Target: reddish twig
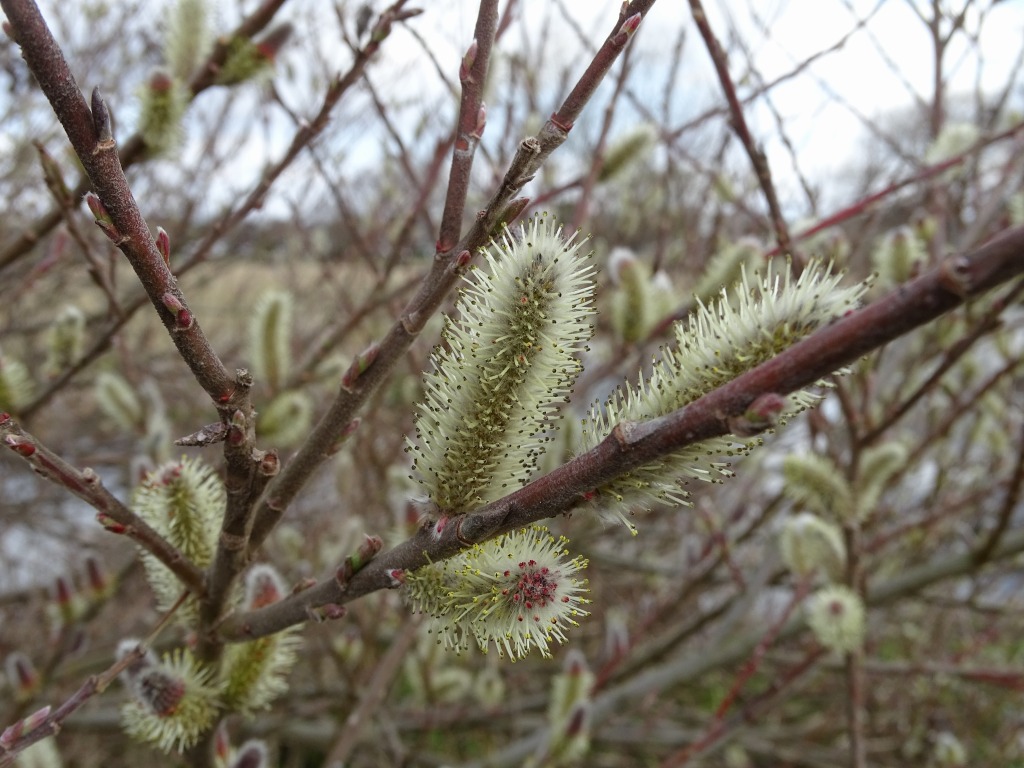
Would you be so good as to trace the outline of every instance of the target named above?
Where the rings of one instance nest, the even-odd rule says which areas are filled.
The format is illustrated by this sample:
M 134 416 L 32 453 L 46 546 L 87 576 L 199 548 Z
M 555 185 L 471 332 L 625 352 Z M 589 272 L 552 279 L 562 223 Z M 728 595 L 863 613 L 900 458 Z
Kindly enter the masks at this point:
M 741 691 L 758 669 L 765 655 L 782 630 L 786 626 L 797 607 L 801 605 L 810 590 L 810 581 L 805 578 L 799 582 L 793 596 L 780 615 L 771 625 L 757 644 L 735 678 L 731 686 L 716 709 L 711 723 L 704 736 L 676 752 L 661 763 L 662 768 L 675 768 L 687 764 L 694 757 L 707 749 L 721 738 L 726 730 L 726 716 L 735 703 Z
M 33 471 L 81 499 L 98 511 L 97 519 L 104 528 L 113 533 L 126 535 L 170 569 L 191 593 L 201 596 L 205 591 L 202 572 L 144 521 L 105 488 L 96 472 L 89 468 L 78 470 L 40 443 L 35 437 L 28 433 L 8 414 L 0 412 L 0 435 L 4 444 L 26 461 Z
M 732 128 L 741 142 L 751 162 L 768 207 L 779 250 L 794 255 L 790 236 L 775 189 L 766 155 L 755 141 L 749 129 L 729 71 L 726 55 L 712 29 L 700 0 L 689 0 L 692 15 L 709 52 L 729 107 Z
M 103 693 L 121 672 L 140 660 L 188 596 L 185 591 L 164 615 L 146 638 L 100 675 L 91 675 L 73 695 L 54 711 L 48 706 L 7 728 L 0 737 L 0 768 L 12 765 L 18 754 L 33 744 L 59 732 L 64 721 L 95 695 Z
M 463 86 L 446 197 L 436 248 L 437 254 L 449 254 L 461 237 L 463 212 L 468 193 L 470 174 L 476 149 L 486 125 L 486 112 L 482 97 L 498 23 L 498 0 L 484 0 L 480 3 L 473 40 L 460 63 L 459 78 Z

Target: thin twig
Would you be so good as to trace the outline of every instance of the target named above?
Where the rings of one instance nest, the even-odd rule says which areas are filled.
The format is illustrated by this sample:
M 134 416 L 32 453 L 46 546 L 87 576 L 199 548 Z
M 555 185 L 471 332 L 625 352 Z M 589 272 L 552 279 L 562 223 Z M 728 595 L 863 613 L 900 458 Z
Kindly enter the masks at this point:
M 149 525 L 104 487 L 98 474 L 90 468 L 79 470 L 69 464 L 26 431 L 8 414 L 0 412 L 0 435 L 3 443 L 21 457 L 38 474 L 86 502 L 98 511 L 97 520 L 109 531 L 127 536 L 171 570 L 192 594 L 203 596 L 205 589 L 202 572 Z
M 692 15 L 711 57 L 729 107 L 732 128 L 741 142 L 750 160 L 769 209 L 772 226 L 775 232 L 778 247 L 781 252 L 791 254 L 796 258 L 788 229 L 774 185 L 766 155 L 755 141 L 746 122 L 742 107 L 729 71 L 725 52 L 710 25 L 701 0 L 689 0 Z

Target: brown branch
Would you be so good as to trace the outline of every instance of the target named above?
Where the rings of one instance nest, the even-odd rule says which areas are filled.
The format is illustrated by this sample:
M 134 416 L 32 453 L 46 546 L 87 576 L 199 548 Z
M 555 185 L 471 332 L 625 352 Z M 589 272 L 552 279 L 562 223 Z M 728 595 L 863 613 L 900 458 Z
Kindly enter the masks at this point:
M 97 520 L 109 531 L 127 536 L 171 570 L 191 593 L 200 596 L 205 592 L 202 572 L 157 532 L 105 488 L 96 472 L 89 468 L 78 470 L 46 447 L 36 438 L 27 432 L 8 414 L 0 412 L 0 435 L 3 443 L 26 461 L 36 473 L 80 498 L 98 511 Z
M 892 408 L 881 418 L 880 424 L 858 440 L 863 446 L 872 443 L 904 416 L 930 391 L 936 386 L 941 379 L 983 336 L 1001 328 L 1000 316 L 1003 312 L 1024 289 L 1024 284 L 1018 284 L 1002 297 L 976 322 L 971 330 L 948 348 L 933 372 L 913 392 Z
M 97 221 L 129 261 L 172 340 L 198 382 L 214 401 L 222 404 L 233 396 L 233 378 L 213 350 L 187 305 L 174 277 L 159 252 L 125 178 L 110 131 L 110 123 L 106 105 L 97 91 L 93 91 L 92 110 L 86 102 L 59 47 L 34 3 L 29 0 L 2 0 L 2 6 L 28 65 L 54 110 L 85 170 L 99 201 L 93 208 Z
M 498 0 L 481 0 L 473 40 L 461 62 L 459 74 L 462 85 L 462 93 L 447 191 L 436 248 L 438 254 L 448 254 L 461 238 L 462 221 L 474 156 L 486 123 L 486 112 L 482 97 L 487 75 L 498 22 Z
M 379 556 L 342 587 L 333 578 L 266 608 L 227 619 L 218 630 L 222 638 L 230 643 L 273 633 L 307 619 L 307 611 L 320 604 L 341 605 L 376 590 L 397 586 L 401 573 L 452 556 L 465 546 L 579 507 L 585 494 L 625 473 L 689 445 L 728 434 L 731 417 L 741 415 L 756 398 L 769 394 L 785 395 L 811 385 L 876 348 L 936 318 L 973 297 L 1024 273 L 1024 226 L 1009 230 L 967 255 L 954 257 L 864 308 L 853 312 L 729 383 L 677 411 L 649 421 L 620 423 L 601 444 L 539 479 L 447 527 L 439 537 L 432 536 L 429 523 L 403 544 Z
M 729 107 L 732 128 L 741 142 L 751 162 L 767 203 L 779 250 L 797 256 L 793 252 L 791 240 L 774 185 L 765 153 L 756 143 L 747 125 L 735 86 L 729 73 L 726 55 L 712 29 L 700 0 L 689 0 L 692 15 L 711 57 Z

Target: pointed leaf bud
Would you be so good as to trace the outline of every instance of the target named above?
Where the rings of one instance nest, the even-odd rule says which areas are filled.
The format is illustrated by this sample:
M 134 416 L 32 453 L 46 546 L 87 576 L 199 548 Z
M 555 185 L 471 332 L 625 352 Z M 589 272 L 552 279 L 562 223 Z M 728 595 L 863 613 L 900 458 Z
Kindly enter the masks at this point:
M 117 245 L 124 241 L 121 233 L 114 224 L 107 210 L 102 202 L 94 192 L 89 192 L 83 197 L 94 217 L 96 224 L 113 243 Z
M 41 680 L 38 672 L 32 662 L 25 654 L 18 652 L 12 652 L 5 660 L 6 672 L 10 688 L 13 692 L 15 701 L 20 703 L 31 699 L 40 688 Z
M 161 255 L 164 261 L 166 266 L 170 267 L 170 239 L 166 230 L 162 227 L 158 226 L 155 241 L 156 248 Z
M 356 357 L 342 378 L 341 387 L 347 391 L 352 391 L 358 378 L 369 368 L 376 359 L 380 351 L 380 347 L 378 343 L 374 342 Z
M 469 78 L 471 70 L 475 62 L 478 51 L 478 41 L 474 38 L 462 59 L 459 70 L 459 77 L 461 82 L 465 83 Z
M 33 141 L 39 155 L 46 185 L 59 203 L 63 206 L 70 206 L 72 198 L 59 165 L 41 142 Z
M 110 595 L 113 588 L 113 584 L 108 576 L 106 570 L 100 562 L 95 556 L 90 555 L 85 559 L 86 576 L 91 599 L 96 600 L 104 599 Z
M 639 26 L 643 18 L 641 13 L 636 13 L 625 20 L 621 27 L 611 40 L 612 45 L 619 47 L 624 45 L 632 38 Z
M 478 112 L 475 126 L 470 135 L 479 140 L 481 138 L 485 129 L 486 125 L 487 112 L 485 103 L 481 102 Z
M 117 534 L 124 534 L 127 530 L 127 526 L 117 521 L 109 515 L 105 513 L 98 513 L 96 517 L 97 521 L 109 532 Z
M 308 618 L 315 623 L 322 623 L 327 621 L 340 619 L 347 614 L 347 606 L 330 603 L 318 606 L 310 606 L 306 608 L 306 613 Z
M 91 96 L 91 106 L 95 136 L 97 142 L 94 152 L 113 148 L 115 143 L 112 133 L 111 119 L 108 108 L 98 88 L 93 89 Z
M 744 413 L 737 417 L 730 417 L 729 422 L 729 428 L 732 433 L 740 437 L 751 437 L 774 427 L 777 423 L 779 418 L 784 411 L 788 403 L 784 397 L 775 393 L 766 393 L 755 399 Z
M 62 623 L 68 624 L 76 619 L 80 611 L 80 607 L 76 589 L 70 579 L 65 576 L 58 576 L 54 583 L 52 598 Z

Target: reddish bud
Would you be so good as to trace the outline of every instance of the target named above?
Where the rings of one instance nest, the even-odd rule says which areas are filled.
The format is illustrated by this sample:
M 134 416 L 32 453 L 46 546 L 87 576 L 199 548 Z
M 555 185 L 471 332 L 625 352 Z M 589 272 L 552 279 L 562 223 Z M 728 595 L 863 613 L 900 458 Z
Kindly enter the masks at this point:
M 156 248 L 163 258 L 165 264 L 169 269 L 170 255 L 170 241 L 168 233 L 162 227 L 158 227 L 155 242 Z
M 112 134 L 111 118 L 106 104 L 98 88 L 94 88 L 91 95 L 91 105 L 94 129 L 97 142 L 94 152 L 112 148 L 115 144 Z
M 440 539 L 449 521 L 448 516 L 441 516 L 431 527 L 431 538 L 436 541 Z
M 69 580 L 64 576 L 59 576 L 54 583 L 54 590 L 53 597 L 59 606 L 64 606 L 70 604 L 73 598 L 73 588 Z
M 353 575 L 367 565 L 380 551 L 383 547 L 383 540 L 378 536 L 371 536 L 367 535 L 355 554 L 348 556 L 343 564 L 336 570 L 335 577 L 340 586 L 346 584 Z
M 255 740 L 249 740 L 241 746 L 234 760 L 231 764 L 231 768 L 265 768 L 268 762 L 268 758 L 267 747 L 263 742 Z
M 618 46 L 622 46 L 634 35 L 642 20 L 642 14 L 637 13 L 632 16 L 627 18 L 616 34 L 612 38 L 612 44 Z
M 460 81 L 464 83 L 468 80 L 478 52 L 478 41 L 474 39 L 467 50 L 462 59 L 459 70 L 459 75 Z
M 379 344 L 374 342 L 356 357 L 342 378 L 341 385 L 346 391 L 351 391 L 356 381 L 370 366 L 375 361 L 380 349 Z
M 231 749 L 230 739 L 225 721 L 222 719 L 216 730 L 214 738 L 214 750 L 216 758 L 223 764 L 226 764 L 230 755 Z
M 16 701 L 24 701 L 31 697 L 39 688 L 41 678 L 31 661 L 25 654 L 18 652 L 13 652 L 6 658 L 5 665 L 10 685 L 14 691 Z
M 10 448 L 23 457 L 28 458 L 36 453 L 36 446 L 30 439 L 16 435 L 7 435 L 4 439 L 5 444 Z
M 471 251 L 463 250 L 457 256 L 455 260 L 455 265 L 456 269 L 462 269 L 468 265 L 472 257 Z
M 55 581 L 53 591 L 53 599 L 56 605 L 62 621 L 65 623 L 71 623 L 75 618 L 76 611 L 74 587 L 70 580 L 63 576 L 59 576 Z
M 280 461 L 278 453 L 274 449 L 266 452 L 260 460 L 258 469 L 261 475 L 265 477 L 272 477 L 277 475 L 280 469 Z
M 583 703 L 579 703 L 574 709 L 571 714 L 566 725 L 565 732 L 566 737 L 570 739 L 582 732 L 586 726 L 589 713 L 589 707 Z
M 756 398 L 742 415 L 728 418 L 728 425 L 731 432 L 740 437 L 751 437 L 773 427 L 777 422 L 787 403 L 786 399 L 777 393 L 767 393 Z
M 246 586 L 246 610 L 255 610 L 276 603 L 284 597 L 283 584 L 275 571 L 267 566 L 260 566 L 253 569 L 248 576 Z
M 51 710 L 51 706 L 47 705 L 38 710 L 22 720 L 20 724 L 23 728 L 25 732 L 31 732 L 45 724 L 49 718 Z
M 86 558 L 85 564 L 86 570 L 86 576 L 90 591 L 96 596 L 102 596 L 107 594 L 110 586 L 110 582 L 105 571 L 98 559 L 91 555 Z
M 176 712 L 186 692 L 184 680 L 172 676 L 162 669 L 156 668 L 151 668 L 140 674 L 135 683 L 135 690 L 138 697 L 154 714 L 160 717 L 168 717 Z
M 315 578 L 311 577 L 305 577 L 295 584 L 292 590 L 291 594 L 297 594 L 310 588 L 316 585 L 317 582 Z
M 101 512 L 97 514 L 96 518 L 99 523 L 108 531 L 115 534 L 124 534 L 127 530 L 127 526 L 117 521 L 109 515 Z
M 232 414 L 228 425 L 227 442 L 232 445 L 239 445 L 244 441 L 246 434 L 248 423 L 244 413 L 240 410 L 235 410 Z
M 335 620 L 342 617 L 346 614 L 347 610 L 346 606 L 330 603 L 324 605 L 313 607 L 307 607 L 306 612 L 308 617 L 315 623 L 322 623 L 329 620 Z
M 476 124 L 473 131 L 470 134 L 477 139 L 481 138 L 486 126 L 486 122 L 487 112 L 485 103 L 481 103 L 477 116 Z
M 11 415 L 6 412 L 0 412 L 0 426 L 4 425 L 11 420 Z
M 390 582 L 391 588 L 396 588 L 405 584 L 406 580 L 404 569 L 392 569 L 387 572 Z
M 100 199 L 93 193 L 89 191 L 84 198 L 94 217 L 95 223 L 115 244 L 120 244 L 124 239 L 120 232 L 114 224 L 112 218 Z
M 529 198 L 524 197 L 514 199 L 506 206 L 499 219 L 499 230 L 502 225 L 509 225 L 519 217 L 526 209 L 530 202 Z
M 292 34 L 293 29 L 292 25 L 287 22 L 276 27 L 272 30 L 261 40 L 255 43 L 257 52 L 267 60 L 272 63 L 280 50 Z
M 170 292 L 165 292 L 161 298 L 161 300 L 166 309 L 176 316 L 185 308 L 183 303 L 177 296 Z
M 182 309 L 177 315 L 175 325 L 176 330 L 188 330 L 194 323 L 194 319 L 191 313 L 188 309 Z

